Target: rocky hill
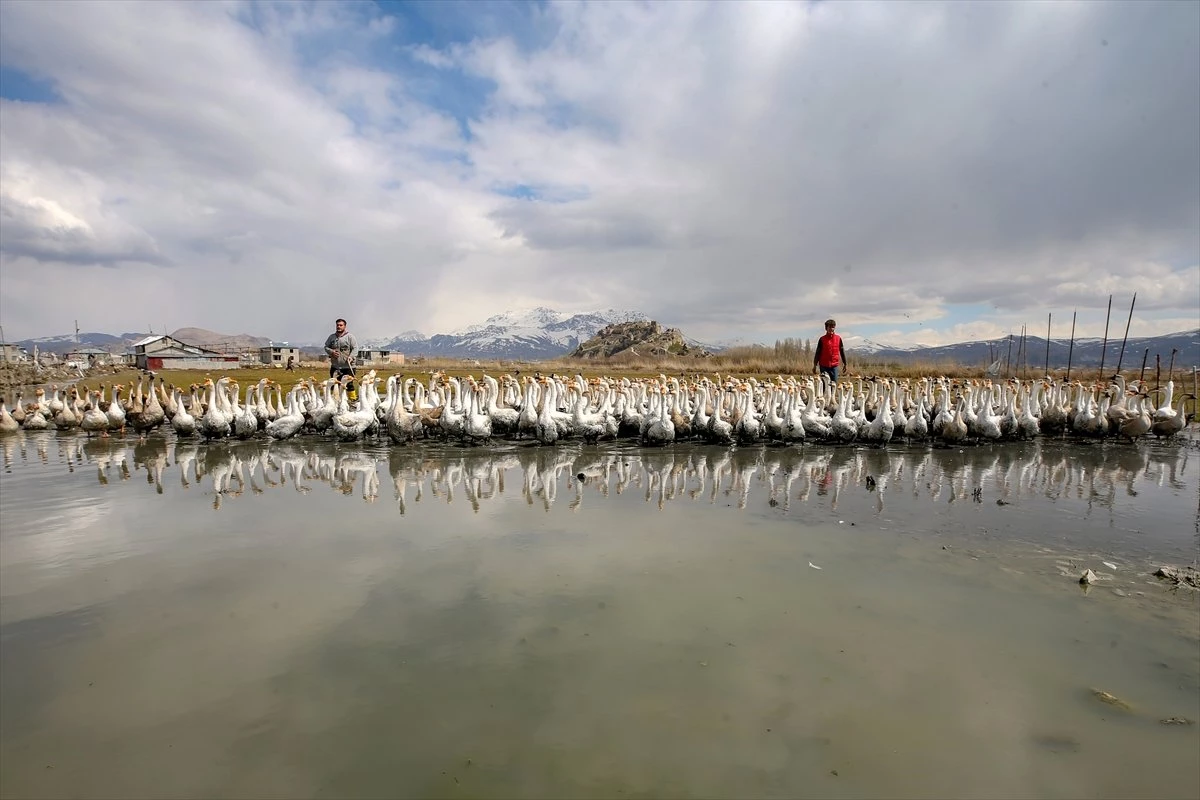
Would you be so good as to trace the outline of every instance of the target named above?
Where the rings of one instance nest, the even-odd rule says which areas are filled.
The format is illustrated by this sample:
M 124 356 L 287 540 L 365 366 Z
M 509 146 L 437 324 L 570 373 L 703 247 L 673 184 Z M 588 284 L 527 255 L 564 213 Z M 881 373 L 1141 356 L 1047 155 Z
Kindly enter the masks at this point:
M 192 327 L 186 327 L 175 330 L 170 335 L 177 340 L 203 347 L 226 350 L 237 349 L 251 350 L 270 345 L 272 341 L 267 338 L 254 336 L 247 334 L 224 334 L 205 329 Z
M 670 356 L 704 358 L 712 355 L 708 350 L 689 344 L 678 328 L 664 328 L 655 321 L 634 321 L 607 325 L 594 336 L 578 346 L 568 357 L 584 359 L 603 359 L 622 354 L 638 357 L 651 358 Z

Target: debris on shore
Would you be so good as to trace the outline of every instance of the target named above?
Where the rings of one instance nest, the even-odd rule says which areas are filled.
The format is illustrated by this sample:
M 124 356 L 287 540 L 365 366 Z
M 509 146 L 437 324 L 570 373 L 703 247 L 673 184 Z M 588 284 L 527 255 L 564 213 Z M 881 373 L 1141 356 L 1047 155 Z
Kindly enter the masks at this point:
M 1194 588 L 1200 588 L 1200 570 L 1193 566 L 1175 566 L 1165 565 L 1160 567 L 1152 574 L 1156 577 L 1168 580 L 1176 586 L 1182 585 Z
M 37 386 L 53 383 L 63 384 L 90 377 L 116 374 L 128 368 L 122 365 L 109 365 L 86 367 L 69 366 L 64 363 L 36 367 L 25 363 L 0 365 L 0 389 L 9 390 L 20 387 Z
M 1130 704 L 1110 693 L 1101 689 L 1091 688 L 1091 693 L 1095 698 L 1106 704 L 1128 711 L 1132 710 Z

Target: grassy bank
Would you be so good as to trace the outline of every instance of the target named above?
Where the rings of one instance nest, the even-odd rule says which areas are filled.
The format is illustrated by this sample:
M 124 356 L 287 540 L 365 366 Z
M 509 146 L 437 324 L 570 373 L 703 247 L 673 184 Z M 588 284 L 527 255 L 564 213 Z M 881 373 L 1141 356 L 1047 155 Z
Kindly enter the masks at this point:
M 809 376 L 813 374 L 811 359 L 779 357 L 756 352 L 750 354 L 724 353 L 703 359 L 689 358 L 647 359 L 621 355 L 605 360 L 578 360 L 564 359 L 535 362 L 499 360 L 427 359 L 419 363 L 375 368 L 382 381 L 393 375 L 424 378 L 437 370 L 456 377 L 506 374 L 529 375 L 536 372 L 573 375 L 579 373 L 587 377 L 602 375 L 635 378 L 664 375 L 680 377 L 727 375 L 763 379 L 777 376 Z M 235 379 L 243 388 L 265 377 L 288 388 L 303 378 L 313 377 L 320 380 L 328 376 L 328 365 L 322 362 L 304 362 L 293 372 L 264 365 L 222 370 L 162 370 L 156 374 L 172 385 L 184 387 L 226 374 Z M 986 367 L 939 362 L 890 363 L 852 360 L 849 376 L 908 378 L 939 376 L 957 379 L 986 377 Z M 109 385 L 136 382 L 142 373 L 134 368 L 117 371 L 105 370 L 80 379 L 75 376 L 45 375 L 42 380 L 45 384 L 65 385 L 74 384 L 91 389 Z M 1177 369 L 1174 376 L 1178 391 L 1192 391 L 1192 374 Z M 1094 381 L 1100 379 L 1097 369 L 1072 370 L 1072 380 Z M 1139 370 L 1122 370 L 1127 380 L 1139 378 Z M 1042 370 L 1029 369 L 1022 377 L 1036 378 Z M 1065 370 L 1051 370 L 1056 379 L 1065 377 Z M 1155 374 L 1148 369 L 1145 377 L 1154 386 Z M 1165 369 L 1160 377 L 1163 384 L 1169 379 Z M 3 391 L 10 396 L 14 389 L 10 386 Z M 360 367 L 359 375 L 368 370 Z

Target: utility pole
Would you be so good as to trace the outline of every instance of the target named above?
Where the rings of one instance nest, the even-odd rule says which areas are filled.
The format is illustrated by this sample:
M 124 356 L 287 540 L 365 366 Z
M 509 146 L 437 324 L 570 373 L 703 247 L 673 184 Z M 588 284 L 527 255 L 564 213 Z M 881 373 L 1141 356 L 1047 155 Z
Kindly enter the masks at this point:
M 1110 294 L 1108 301 L 1108 311 L 1106 314 L 1106 323 L 1102 349 L 1100 365 L 1098 378 L 1103 380 L 1104 365 L 1106 357 L 1106 353 L 1112 304 L 1112 294 Z
M 74 322 L 75 326 L 75 333 L 74 340 L 77 345 L 81 342 L 79 336 L 80 331 L 77 318 Z
M 1077 308 L 1073 313 L 1070 343 L 1066 376 L 1066 380 L 1069 384 L 1072 363 L 1073 349 L 1076 322 Z
M 1049 361 L 1050 339 L 1051 321 L 1052 313 L 1048 313 L 1047 334 L 1046 340 L 1045 363 L 1045 375 L 1049 378 L 1049 367 L 1048 369 Z
M 1116 373 L 1120 374 L 1123 357 L 1136 300 L 1136 291 L 1132 298 L 1130 310 L 1124 337 L 1123 338 L 1118 360 Z

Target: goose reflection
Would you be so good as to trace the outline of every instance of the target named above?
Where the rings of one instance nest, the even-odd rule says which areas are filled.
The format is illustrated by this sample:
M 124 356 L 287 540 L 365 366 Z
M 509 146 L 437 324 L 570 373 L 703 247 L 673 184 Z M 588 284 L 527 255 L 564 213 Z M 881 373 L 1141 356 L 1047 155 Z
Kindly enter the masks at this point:
M 3 449 L 3 455 L 5 472 L 11 472 L 13 466 L 17 459 L 18 453 L 24 454 L 24 440 L 22 432 L 15 434 L 0 438 L 0 445 Z
M 642 502 L 664 510 L 669 503 L 696 502 L 745 509 L 766 506 L 787 511 L 810 503 L 841 511 L 844 503 L 882 516 L 889 501 L 938 503 L 997 501 L 1004 505 L 1034 498 L 1080 507 L 1083 514 L 1116 507 L 1148 489 L 1175 494 L 1196 486 L 1193 440 L 1167 446 L 1131 447 L 1105 442 L 1089 447 L 1061 445 L 1044 439 L 1009 448 L 870 448 L 670 446 L 648 450 L 619 444 L 463 449 L 432 445 L 389 448 L 296 440 L 193 443 L 153 433 L 135 442 L 115 437 L 50 441 L 53 435 L 21 431 L 0 441 L 7 473 L 52 458 L 69 472 L 92 466 L 99 484 L 110 486 L 143 469 L 155 493 L 198 490 L 211 498 L 214 510 L 229 501 L 288 489 L 302 496 L 324 485 L 334 494 L 377 503 L 383 469 L 391 479 L 397 510 L 402 514 L 429 495 L 451 504 L 464 500 L 475 514 L 506 498 L 506 489 L 515 489 L 514 498 L 551 512 L 563 492 L 567 509 L 580 512 L 587 502 L 631 493 Z

